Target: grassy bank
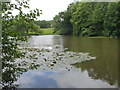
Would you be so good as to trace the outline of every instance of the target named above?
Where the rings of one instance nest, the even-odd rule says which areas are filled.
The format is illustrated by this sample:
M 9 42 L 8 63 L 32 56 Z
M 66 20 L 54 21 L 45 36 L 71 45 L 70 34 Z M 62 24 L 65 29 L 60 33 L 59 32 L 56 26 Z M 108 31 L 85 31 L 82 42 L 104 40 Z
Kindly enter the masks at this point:
M 41 28 L 41 32 L 43 33 L 40 34 L 45 35 L 53 35 L 53 28 Z
M 32 35 L 53 35 L 53 28 L 41 28 L 39 33 L 37 32 L 30 32 L 27 34 Z
M 28 35 L 40 35 L 40 33 L 33 32 L 29 32 Z
M 86 37 L 89 38 L 94 38 L 92 39 L 97 38 L 111 38 L 109 37 L 101 36 L 97 36 L 95 37 Z

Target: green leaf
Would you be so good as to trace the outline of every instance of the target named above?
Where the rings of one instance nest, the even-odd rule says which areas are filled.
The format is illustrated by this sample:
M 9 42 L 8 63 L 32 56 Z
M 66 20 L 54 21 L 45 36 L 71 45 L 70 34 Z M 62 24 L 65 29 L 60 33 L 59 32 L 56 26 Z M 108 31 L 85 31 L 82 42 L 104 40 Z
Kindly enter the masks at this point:
M 7 14 L 12 14 L 12 12 L 8 12 Z

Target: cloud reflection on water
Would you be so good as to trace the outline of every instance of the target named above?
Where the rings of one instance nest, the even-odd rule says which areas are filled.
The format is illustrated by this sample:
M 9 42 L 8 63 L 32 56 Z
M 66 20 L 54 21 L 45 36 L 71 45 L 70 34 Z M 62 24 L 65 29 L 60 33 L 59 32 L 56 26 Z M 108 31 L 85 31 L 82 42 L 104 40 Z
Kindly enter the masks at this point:
M 117 80 L 117 56 L 118 58 L 117 45 L 119 45 L 115 42 L 119 42 L 118 41 L 110 39 L 91 39 L 78 37 L 70 36 L 60 36 L 56 35 L 52 36 L 53 35 L 49 35 L 47 36 L 34 36 L 29 40 L 31 47 L 49 47 L 53 46 L 58 45 L 62 48 L 67 48 L 72 52 L 81 52 L 79 51 L 85 52 L 89 52 L 91 55 L 96 56 L 97 56 L 97 60 L 85 63 L 80 64 L 76 64 L 74 68 L 80 69 L 85 72 L 81 72 L 79 69 L 77 72 L 73 70 L 70 70 L 70 72 L 64 71 L 66 72 L 52 72 L 53 70 L 46 72 L 45 70 L 41 72 L 40 70 L 41 68 L 35 71 L 30 71 L 26 73 L 23 74 L 19 79 L 17 83 L 18 83 L 22 86 L 19 87 L 30 88 L 72 88 L 111 88 L 116 86 L 114 85 Z M 54 69 L 58 69 L 55 71 L 57 71 L 65 66 L 65 67 L 69 64 L 59 64 L 63 66 Z M 76 60 L 74 59 L 73 59 L 74 61 Z M 109 75 L 110 77 L 110 78 L 108 77 Z
M 25 73 L 18 79 L 17 83 L 21 84 L 20 85 L 20 88 L 112 88 L 115 86 L 110 86 L 108 83 L 104 82 L 101 80 L 94 80 L 89 77 L 87 71 L 81 72 L 70 72 L 72 71 L 68 72 L 43 72 L 39 71 L 35 70 L 37 71 L 30 71 L 26 73 Z

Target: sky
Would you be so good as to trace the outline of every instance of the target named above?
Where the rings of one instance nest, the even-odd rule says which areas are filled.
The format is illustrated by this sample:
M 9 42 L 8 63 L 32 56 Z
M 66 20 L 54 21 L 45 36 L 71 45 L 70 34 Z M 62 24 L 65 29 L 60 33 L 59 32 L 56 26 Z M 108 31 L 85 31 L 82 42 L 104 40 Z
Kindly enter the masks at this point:
M 69 4 L 75 1 L 73 0 L 30 0 L 29 4 L 30 4 L 31 9 L 33 9 L 37 8 L 41 10 L 42 10 L 42 15 L 37 19 L 40 20 L 52 20 L 54 16 L 58 14 L 60 12 L 66 10 Z

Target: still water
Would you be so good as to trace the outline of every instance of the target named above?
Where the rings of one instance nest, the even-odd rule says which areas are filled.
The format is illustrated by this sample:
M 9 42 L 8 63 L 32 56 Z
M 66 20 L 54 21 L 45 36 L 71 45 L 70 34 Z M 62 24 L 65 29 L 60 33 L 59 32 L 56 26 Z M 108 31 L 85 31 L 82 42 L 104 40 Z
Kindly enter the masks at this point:
M 44 35 L 42 36 L 33 36 L 29 38 L 29 46 L 34 47 L 41 48 L 43 47 L 52 50 L 54 46 L 59 46 L 60 49 L 68 49 L 70 54 L 72 53 L 72 54 L 81 52 L 82 53 L 89 53 L 90 56 L 97 57 L 93 59 L 95 60 L 91 60 L 84 62 L 79 62 L 80 59 L 75 56 L 74 58 L 70 59 L 67 57 L 68 61 L 64 62 L 65 63 L 60 63 L 50 70 L 49 67 L 45 66 L 42 66 L 36 70 L 29 70 L 29 71 L 22 74 L 16 83 L 20 85 L 19 87 L 22 88 L 113 88 L 117 87 L 118 81 L 118 41 L 117 39 L 101 38 L 86 38 L 74 36 L 70 36 L 52 35 Z M 54 59 L 49 54 L 46 54 L 43 56 L 49 58 Z M 79 61 L 77 62 L 72 63 L 72 66 L 69 66 L 70 62 L 75 61 L 75 60 Z M 66 55 L 66 57 L 68 53 L 65 53 L 64 56 Z M 64 66 L 65 68 L 65 69 L 63 68 Z M 50 53 L 52 52 L 47 52 Z M 69 63 L 67 62 L 70 61 Z

